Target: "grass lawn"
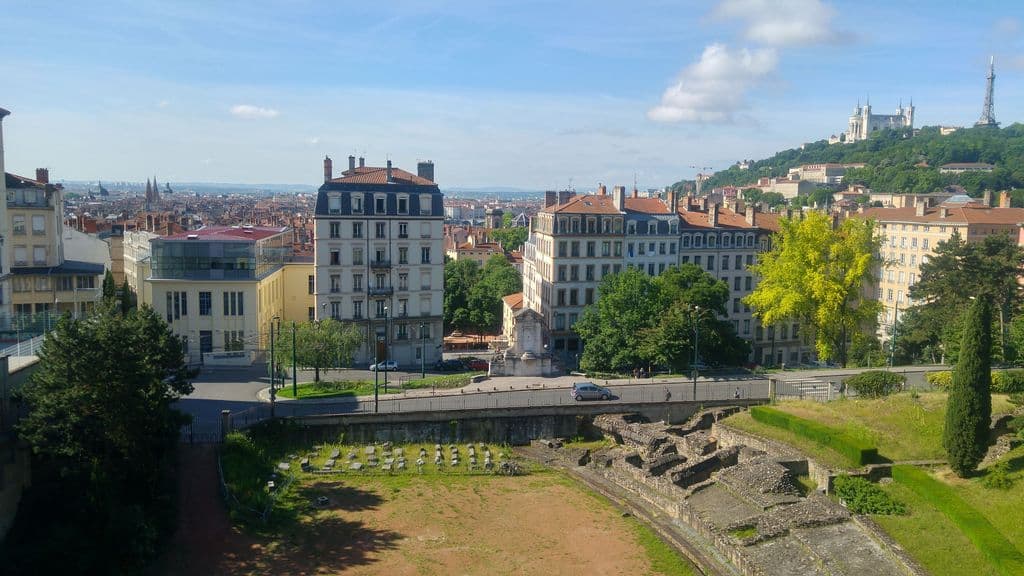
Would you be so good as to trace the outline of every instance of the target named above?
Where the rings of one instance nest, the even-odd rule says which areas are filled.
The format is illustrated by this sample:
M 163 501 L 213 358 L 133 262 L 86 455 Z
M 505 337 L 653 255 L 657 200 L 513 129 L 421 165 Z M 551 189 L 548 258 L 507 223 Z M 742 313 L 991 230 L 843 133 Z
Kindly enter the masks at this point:
M 940 442 L 944 425 L 946 393 L 941 392 L 925 392 L 913 397 L 911 393 L 902 393 L 879 399 L 845 399 L 824 403 L 806 400 L 783 401 L 773 406 L 780 410 L 830 426 L 876 446 L 881 456 L 895 461 L 945 459 L 945 453 Z M 726 422 L 740 429 L 787 443 L 831 466 L 845 468 L 845 459 L 831 450 L 788 431 L 754 421 L 746 411 L 729 418 Z M 992 395 L 993 413 L 1009 413 L 1013 408 L 1004 395 Z
M 1020 549 L 1024 551 L 1024 445 L 1008 453 L 1000 461 L 1009 463 L 1010 476 L 1014 481 L 1013 486 L 1005 490 L 985 487 L 982 482 L 985 468 L 978 477 L 967 479 L 960 479 L 948 471 L 939 475 L 940 479 L 954 487 L 962 498 L 983 514 L 990 523 Z
M 300 383 L 297 387 L 299 399 L 366 396 L 373 395 L 374 391 L 374 383 L 370 381 L 322 381 L 318 383 Z M 294 398 L 292 386 L 289 384 L 277 391 L 277 396 L 287 398 Z M 378 388 L 380 394 L 388 393 L 389 394 L 399 393 L 402 391 L 390 385 L 385 393 L 382 379 Z

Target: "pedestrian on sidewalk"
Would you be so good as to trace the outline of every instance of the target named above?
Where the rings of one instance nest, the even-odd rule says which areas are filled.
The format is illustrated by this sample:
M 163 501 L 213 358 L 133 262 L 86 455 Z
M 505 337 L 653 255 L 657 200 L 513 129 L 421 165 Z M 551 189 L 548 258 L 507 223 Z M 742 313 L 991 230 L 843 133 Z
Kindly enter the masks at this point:
M 666 386 L 665 391 L 665 402 L 669 402 L 671 399 L 671 393 L 670 391 Z

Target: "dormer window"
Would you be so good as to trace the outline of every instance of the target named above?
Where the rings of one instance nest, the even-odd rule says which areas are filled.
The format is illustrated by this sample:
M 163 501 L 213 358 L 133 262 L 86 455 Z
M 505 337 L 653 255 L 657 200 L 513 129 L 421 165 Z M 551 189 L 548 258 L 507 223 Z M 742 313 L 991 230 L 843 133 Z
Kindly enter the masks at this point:
M 330 214 L 340 214 L 341 210 L 341 199 L 340 195 L 332 195 L 328 197 L 328 210 Z
M 361 194 L 353 194 L 351 198 L 352 202 L 352 213 L 359 214 L 363 213 L 363 198 Z
M 400 195 L 397 200 L 398 208 L 398 213 L 403 215 L 408 214 L 409 207 L 408 206 L 409 202 L 408 200 L 408 196 Z

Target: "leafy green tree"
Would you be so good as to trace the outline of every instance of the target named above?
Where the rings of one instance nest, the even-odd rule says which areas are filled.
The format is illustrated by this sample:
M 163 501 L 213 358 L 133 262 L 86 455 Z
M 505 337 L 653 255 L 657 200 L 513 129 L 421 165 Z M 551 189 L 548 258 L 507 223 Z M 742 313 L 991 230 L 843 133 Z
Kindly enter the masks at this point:
M 364 340 L 363 332 L 354 324 L 341 322 L 328 317 L 327 319 L 304 322 L 295 324 L 295 360 L 297 367 L 314 368 L 314 381 L 320 382 L 320 370 L 330 367 L 348 367 L 352 365 L 354 354 Z M 275 334 L 275 360 L 281 366 L 291 366 L 293 358 L 292 337 L 292 327 L 284 323 Z
M 987 296 L 979 296 L 971 305 L 967 312 L 959 361 L 954 369 L 949 393 L 943 438 L 943 443 L 947 453 L 949 465 L 958 476 L 966 477 L 972 473 L 985 455 L 989 434 L 991 415 L 991 363 L 990 358 L 991 336 L 991 305 Z
M 574 329 L 584 341 L 584 353 L 580 363 L 584 369 L 621 371 L 637 367 L 661 366 L 680 371 L 688 368 L 692 364 L 695 323 L 699 336 L 698 352 L 705 361 L 734 365 L 742 362 L 749 354 L 749 345 L 735 334 L 732 324 L 717 317 L 725 315 L 725 305 L 729 296 L 728 287 L 696 265 L 686 264 L 678 267 L 671 267 L 657 277 L 651 277 L 636 269 L 631 269 L 606 277 L 599 288 L 599 298 L 596 304 L 587 308 Z
M 500 243 L 504 251 L 509 252 L 517 250 L 522 247 L 528 236 L 530 230 L 526 227 L 519 227 L 513 226 L 513 217 L 511 213 L 504 213 L 501 226 L 491 231 L 490 235 L 493 240 Z
M 102 286 L 102 297 L 105 302 L 109 303 L 115 301 L 117 297 L 117 289 L 115 280 L 110 270 L 106 270 Z
M 123 314 L 127 314 L 135 305 L 133 292 L 129 285 L 126 277 L 121 287 L 120 296 L 120 300 L 121 310 Z
M 175 401 L 192 390 L 185 365 L 181 342 L 150 307 L 122 314 L 111 304 L 102 304 L 88 317 L 76 320 L 65 314 L 44 341 L 37 370 L 21 392 L 29 411 L 18 426 L 19 437 L 31 447 L 33 458 L 33 486 L 23 505 L 14 542 L 8 541 L 8 550 L 17 550 L 22 573 L 138 573 L 173 525 L 173 462 L 180 427 L 188 419 L 172 407 Z
M 847 344 L 855 333 L 874 331 L 880 306 L 876 300 L 864 297 L 864 290 L 873 282 L 872 271 L 877 261 L 879 242 L 874 233 L 874 221 L 852 218 L 844 220 L 837 229 L 833 229 L 831 218 L 824 213 L 810 212 L 804 218 L 780 219 L 780 231 L 773 236 L 772 249 L 760 255 L 758 263 L 750 269 L 760 276 L 758 287 L 743 300 L 752 307 L 764 326 L 794 320 L 814 329 L 816 349 L 820 358 L 837 360 L 841 365 L 847 365 Z
M 473 327 L 480 332 L 490 332 L 498 330 L 502 315 L 502 298 L 507 295 L 522 291 L 522 280 L 520 275 L 504 255 L 496 254 L 490 257 L 481 271 L 477 281 L 470 290 L 469 302 L 470 316 Z
M 470 305 L 470 293 L 480 274 L 480 267 L 475 261 L 464 259 L 446 263 L 444 274 L 445 282 L 444 305 L 444 320 L 446 325 L 456 330 L 466 331 L 472 327 L 473 321 Z

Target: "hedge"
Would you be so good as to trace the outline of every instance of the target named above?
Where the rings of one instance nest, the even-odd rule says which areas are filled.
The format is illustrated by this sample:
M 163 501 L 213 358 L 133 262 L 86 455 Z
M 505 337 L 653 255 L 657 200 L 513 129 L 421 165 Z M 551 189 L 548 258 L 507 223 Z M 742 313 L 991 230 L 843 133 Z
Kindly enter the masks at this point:
M 992 383 L 991 392 L 1008 394 L 1024 392 L 1024 369 L 1013 369 L 1009 370 L 998 370 L 992 372 Z M 948 390 L 951 383 L 952 375 L 952 371 L 940 371 L 936 372 L 929 372 L 926 376 L 927 382 L 934 387 L 944 391 Z
M 756 406 L 749 409 L 753 419 L 768 425 L 785 429 L 829 448 L 842 455 L 854 466 L 861 466 L 876 461 L 878 456 L 876 448 L 843 432 L 815 422 L 797 417 L 788 413 L 772 408 L 764 406 Z
M 905 381 L 905 377 L 900 374 L 882 370 L 869 370 L 845 379 L 844 383 L 863 397 L 879 397 L 886 396 L 901 389 Z
M 835 495 L 839 497 L 852 512 L 859 514 L 894 515 L 906 514 L 907 508 L 905 504 L 893 498 L 877 485 L 864 478 L 848 476 L 844 474 L 836 477 L 833 486 Z
M 906 486 L 950 519 L 1000 573 L 1008 576 L 1024 574 L 1024 555 L 978 511 L 960 497 L 953 488 L 937 480 L 921 469 L 907 465 L 897 465 L 892 468 L 892 476 L 894 480 Z

